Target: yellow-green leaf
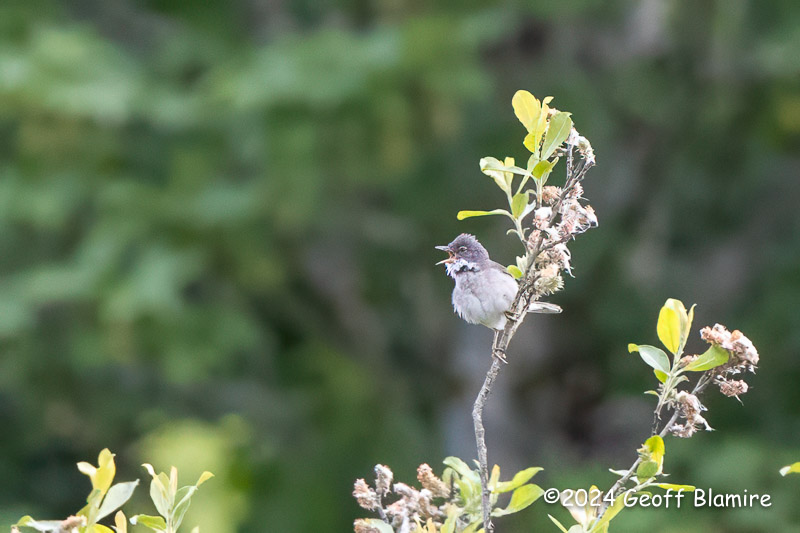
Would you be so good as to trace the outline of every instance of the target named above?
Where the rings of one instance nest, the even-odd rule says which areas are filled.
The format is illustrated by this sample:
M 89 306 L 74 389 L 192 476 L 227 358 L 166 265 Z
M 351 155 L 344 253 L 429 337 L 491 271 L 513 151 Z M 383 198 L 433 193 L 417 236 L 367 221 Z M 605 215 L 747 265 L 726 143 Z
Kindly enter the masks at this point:
M 659 467 L 657 462 L 653 460 L 647 460 L 640 463 L 637 469 L 636 474 L 637 480 L 641 483 L 646 481 L 654 477 L 658 472 Z
M 513 173 L 506 171 L 500 169 L 506 166 L 495 158 L 489 157 L 481 159 L 481 169 L 484 174 L 492 178 L 500 189 L 510 194 L 511 187 L 511 183 L 513 179 Z M 513 158 L 506 158 L 506 164 L 509 160 L 511 161 L 510 166 L 513 166 Z
M 214 477 L 214 474 L 208 471 L 204 471 L 200 476 L 196 484 L 197 488 L 198 487 L 206 481 L 211 478 Z
M 676 311 L 664 305 L 660 311 L 657 324 L 657 334 L 663 345 L 671 352 L 675 354 L 679 352 L 681 341 L 681 319 Z
M 159 530 L 161 531 L 166 530 L 166 523 L 164 518 L 160 516 L 156 516 L 139 514 L 131 517 L 129 522 L 133 525 L 139 524 L 154 530 Z
M 541 141 L 543 130 L 536 129 L 526 135 L 523 141 L 524 146 L 531 152 L 534 154 L 537 159 L 540 159 L 539 154 L 539 148 Z
M 513 218 L 519 218 L 522 214 L 528 204 L 528 191 L 517 193 L 512 199 L 511 206 Z
M 800 473 L 800 462 L 796 462 L 791 465 L 789 465 L 780 469 L 780 473 L 782 476 L 786 476 L 787 474 L 794 473 Z
M 665 483 L 659 483 L 655 485 L 666 490 L 670 489 L 674 491 L 682 490 L 686 492 L 690 492 L 694 491 L 697 487 L 690 485 L 685 485 Z
M 476 217 L 494 215 L 505 215 L 511 217 L 511 215 L 508 211 L 501 209 L 497 209 L 490 211 L 468 210 L 462 210 L 457 213 L 457 220 L 463 220 L 469 218 Z
M 717 345 L 713 345 L 696 359 L 687 365 L 684 369 L 688 371 L 694 371 L 696 372 L 709 370 L 728 362 L 730 355 L 728 351 Z
M 553 523 L 563 532 L 561 533 L 568 533 L 567 529 L 554 517 L 552 515 L 548 514 L 548 516 Z
M 541 159 L 544 160 L 549 158 L 556 150 L 568 137 L 572 128 L 572 121 L 568 112 L 559 112 L 550 118 L 548 127 L 541 150 Z
M 97 467 L 85 462 L 79 462 L 77 465 L 79 471 L 90 477 L 93 489 L 98 490 L 101 494 L 105 494 L 113 481 L 116 471 L 114 460 L 114 455 L 106 448 L 101 451 L 98 457 L 98 465 Z
M 558 160 L 557 159 L 552 161 L 546 160 L 542 160 L 537 163 L 532 169 L 531 173 L 535 178 L 540 179 L 551 172 Z
M 604 511 L 601 519 L 594 525 L 590 531 L 590 533 L 597 533 L 605 530 L 608 524 L 621 510 L 625 508 L 625 495 L 621 494 L 615 499 L 613 504 Z
M 530 92 L 523 90 L 518 90 L 512 98 L 512 106 L 517 117 L 529 132 L 533 129 L 537 122 L 541 111 L 541 103 Z
M 657 378 L 661 383 L 665 383 L 668 377 L 669 376 L 665 373 L 657 369 L 654 369 L 654 373 Z
M 492 492 L 499 493 L 508 492 L 514 490 L 528 482 L 532 477 L 543 469 L 540 467 L 530 467 L 515 474 L 511 481 L 498 483 Z
M 679 350 L 683 350 L 689 336 L 691 328 L 695 306 L 693 305 L 688 314 L 682 301 L 670 298 L 666 300 L 664 307 L 671 309 L 678 315 L 680 326 L 680 341 Z
M 515 513 L 524 509 L 536 501 L 545 491 L 535 484 L 527 484 L 515 489 L 508 505 L 505 509 L 496 509 L 491 512 L 492 516 L 503 516 L 509 514 Z
M 516 265 L 510 265 L 506 267 L 506 269 L 515 279 L 519 279 L 522 277 L 523 273 Z
M 489 481 L 488 486 L 490 491 L 492 491 L 499 481 L 500 473 L 500 468 L 498 465 L 494 465 L 491 472 Z
M 668 374 L 670 370 L 670 363 L 664 351 L 658 348 L 648 345 L 643 345 L 629 344 L 628 346 L 629 352 L 638 351 L 643 361 L 653 368 L 662 372 Z
M 660 469 L 663 464 L 663 460 L 665 453 L 665 447 L 663 438 L 658 435 L 653 435 L 645 441 L 644 446 L 648 451 L 652 460 L 656 461 Z

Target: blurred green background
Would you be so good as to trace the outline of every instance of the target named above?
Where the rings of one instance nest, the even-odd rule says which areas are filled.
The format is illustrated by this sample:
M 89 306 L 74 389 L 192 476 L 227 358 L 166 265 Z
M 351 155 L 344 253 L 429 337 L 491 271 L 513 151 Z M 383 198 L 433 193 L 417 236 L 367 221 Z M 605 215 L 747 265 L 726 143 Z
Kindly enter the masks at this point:
M 486 411 L 490 459 L 509 473 L 530 464 L 546 467 L 536 480 L 544 487 L 608 487 L 615 477 L 605 469 L 630 466 L 651 422 L 653 373 L 625 348 L 628 342 L 654 343 L 657 311 L 668 296 L 698 304 L 695 328 L 719 322 L 742 330 L 757 344 L 763 361 L 743 404 L 709 394 L 707 419 L 718 431 L 667 441 L 669 480 L 726 492 L 769 492 L 775 505 L 767 510 L 630 510 L 615 521 L 619 531 L 744 532 L 800 531 L 800 478 L 780 478 L 778 468 L 800 459 L 800 180 L 800 4 L 794 0 L 688 0 L 489 2 L 365 0 L 147 0 L 2 0 L 0 18 L 0 530 L 24 514 L 56 519 L 80 509 L 90 486 L 74 465 L 108 447 L 117 454 L 118 480 L 145 479 L 144 460 L 163 470 L 175 463 L 187 483 L 207 468 L 218 476 L 202 487 L 186 521 L 207 533 L 348 531 L 362 512 L 350 495 L 355 477 L 370 477 L 374 463 L 389 464 L 401 480 L 413 481 L 416 466 L 427 461 L 440 473 L 444 456 L 475 457 L 470 407 L 489 362 L 490 331 L 460 322 L 450 308 L 451 281 L 435 263 L 441 255 L 432 248 L 465 230 L 477 234 L 498 261 L 511 263 L 518 247 L 500 219 L 455 220 L 457 209 L 497 208 L 504 198 L 477 167 L 481 156 L 524 158 L 523 131 L 509 104 L 517 88 L 556 97 L 552 105 L 572 112 L 578 129 L 592 141 L 599 162 L 585 184 L 601 225 L 572 245 L 575 277 L 552 299 L 566 309 L 561 316 L 533 316 L 519 333 Z M 521 514 L 498 521 L 502 531 L 553 530 L 547 512 L 568 523 L 564 510 L 540 502 Z M 130 510 L 153 512 L 141 487 Z M 688 349 L 703 349 L 696 335 Z

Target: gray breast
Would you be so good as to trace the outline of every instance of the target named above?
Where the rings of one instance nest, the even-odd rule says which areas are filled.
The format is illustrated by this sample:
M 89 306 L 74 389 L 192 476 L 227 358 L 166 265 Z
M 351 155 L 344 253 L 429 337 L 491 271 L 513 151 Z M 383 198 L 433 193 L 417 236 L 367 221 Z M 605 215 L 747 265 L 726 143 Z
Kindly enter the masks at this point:
M 515 280 L 509 275 L 498 268 L 489 268 L 476 271 L 466 271 L 458 273 L 455 277 L 456 285 L 452 298 L 455 311 L 468 323 L 481 324 L 493 329 L 501 329 L 505 326 L 506 320 L 505 313 L 509 308 L 516 294 L 518 286 Z

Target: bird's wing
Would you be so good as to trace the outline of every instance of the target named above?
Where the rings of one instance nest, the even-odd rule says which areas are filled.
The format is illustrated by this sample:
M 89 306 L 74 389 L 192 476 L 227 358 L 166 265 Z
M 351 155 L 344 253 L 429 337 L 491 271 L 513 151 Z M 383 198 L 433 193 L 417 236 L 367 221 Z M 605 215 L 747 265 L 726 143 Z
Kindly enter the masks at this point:
M 556 304 L 546 302 L 534 301 L 529 305 L 528 311 L 533 313 L 552 314 L 562 313 L 562 308 Z M 507 270 L 504 266 L 494 261 L 490 261 L 490 268 L 497 271 L 501 271 L 516 282 L 516 280 Z
M 489 268 L 500 271 L 513 279 L 515 279 L 508 271 L 505 266 L 502 265 L 494 261 L 490 260 L 488 262 L 489 264 Z

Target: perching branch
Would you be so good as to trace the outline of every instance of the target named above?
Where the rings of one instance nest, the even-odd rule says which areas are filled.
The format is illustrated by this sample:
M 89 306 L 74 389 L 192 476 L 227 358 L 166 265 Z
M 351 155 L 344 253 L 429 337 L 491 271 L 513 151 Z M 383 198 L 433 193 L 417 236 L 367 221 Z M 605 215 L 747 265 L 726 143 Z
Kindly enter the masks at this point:
M 527 267 L 520 280 L 520 287 L 507 315 L 508 319 L 503 330 L 495 333 L 492 349 L 492 363 L 474 403 L 472 414 L 477 448 L 482 492 L 482 513 L 485 533 L 490 533 L 494 530 L 491 518 L 491 497 L 489 486 L 488 452 L 485 440 L 485 430 L 483 422 L 483 409 L 502 366 L 506 362 L 505 355 L 510 342 L 529 311 L 532 303 L 560 288 L 560 271 L 569 269 L 569 254 L 565 247 L 562 251 L 557 248 L 597 223 L 590 207 L 583 208 L 578 201 L 582 195 L 580 184 L 586 173 L 595 163 L 591 147 L 573 128 L 564 150 L 567 157 L 567 173 L 564 187 L 560 190 L 555 188 L 556 196 L 548 201 L 537 194 L 535 214 L 530 233 L 526 240 L 524 231 L 517 231 L 527 250 Z M 574 165 L 574 153 L 577 146 L 581 158 L 578 164 Z M 537 216 L 542 208 L 550 209 L 544 211 L 543 216 Z M 548 278 L 553 283 L 538 283 Z

